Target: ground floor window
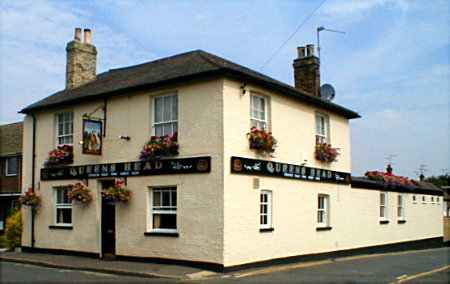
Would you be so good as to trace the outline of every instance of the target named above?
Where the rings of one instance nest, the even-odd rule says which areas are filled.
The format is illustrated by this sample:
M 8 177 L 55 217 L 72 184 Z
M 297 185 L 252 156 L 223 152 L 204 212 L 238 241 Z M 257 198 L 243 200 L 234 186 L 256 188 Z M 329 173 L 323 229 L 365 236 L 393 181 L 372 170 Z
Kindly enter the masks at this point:
M 404 219 L 405 217 L 404 199 L 403 195 L 399 194 L 398 196 L 397 205 L 397 213 L 398 219 Z
M 54 189 L 55 195 L 55 223 L 56 225 L 67 226 L 72 225 L 72 203 L 68 195 L 69 189 L 70 191 L 69 187 L 58 187 Z
M 381 192 L 380 195 L 380 213 L 379 217 L 382 219 L 387 219 L 388 217 L 387 205 L 388 201 L 388 196 L 386 192 Z
M 177 191 L 176 187 L 153 187 L 150 192 L 151 196 L 151 209 L 152 231 L 159 232 L 177 232 Z
M 260 228 L 263 229 L 267 229 L 272 228 L 272 192 L 267 190 L 263 190 L 260 194 Z
M 318 226 L 323 227 L 328 227 L 329 225 L 329 195 L 322 194 L 318 194 L 318 205 L 317 218 L 317 222 Z

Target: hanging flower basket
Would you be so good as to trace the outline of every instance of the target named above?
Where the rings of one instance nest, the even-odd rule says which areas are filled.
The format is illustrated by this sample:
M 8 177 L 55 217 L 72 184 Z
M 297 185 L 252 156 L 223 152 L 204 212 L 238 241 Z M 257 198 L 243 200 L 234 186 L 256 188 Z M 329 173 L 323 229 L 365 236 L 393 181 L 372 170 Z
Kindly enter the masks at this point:
M 276 147 L 277 141 L 273 136 L 271 132 L 267 132 L 263 130 L 261 130 L 255 127 L 252 127 L 249 133 L 247 133 L 247 137 L 249 141 L 249 148 L 258 152 L 262 154 L 266 154 L 266 155 L 270 154 L 274 152 Z
M 114 202 L 118 202 L 127 203 L 131 198 L 131 191 L 126 188 L 125 187 L 124 181 L 119 181 L 118 179 L 115 183 L 115 185 L 110 187 L 111 188 L 106 189 L 101 192 L 103 198 L 110 200 Z
M 73 146 L 71 145 L 60 145 L 55 149 L 49 152 L 49 156 L 47 160 L 44 165 L 46 167 L 51 167 L 70 164 L 73 163 Z
M 156 160 L 165 157 L 175 156 L 179 154 L 178 150 L 179 146 L 177 142 L 177 132 L 172 135 L 158 136 L 151 136 L 150 140 L 144 145 L 139 157 L 141 161 L 147 161 Z
M 330 145 L 332 144 L 324 143 L 316 143 L 315 154 L 315 158 L 320 161 L 323 162 L 329 163 L 337 161 L 337 157 L 340 153 L 339 152 L 340 148 L 334 148 Z
M 85 204 L 89 203 L 92 199 L 91 191 L 83 183 L 77 182 L 79 183 L 76 183 L 71 186 L 71 190 L 69 191 L 68 196 L 71 200 L 74 200 L 80 203 L 84 203 Z
M 40 206 L 41 200 L 40 196 L 35 193 L 32 189 L 31 187 L 30 187 L 27 192 L 20 196 L 18 200 L 21 205 L 28 206 L 34 209 L 38 208 Z

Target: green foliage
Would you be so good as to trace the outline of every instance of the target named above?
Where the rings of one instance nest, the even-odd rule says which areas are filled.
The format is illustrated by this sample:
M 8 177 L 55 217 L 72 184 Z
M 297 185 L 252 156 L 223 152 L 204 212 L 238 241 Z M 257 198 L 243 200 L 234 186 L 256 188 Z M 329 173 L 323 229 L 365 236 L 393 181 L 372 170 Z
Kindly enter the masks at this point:
M 0 237 L 0 248 L 6 248 L 7 246 L 7 241 L 5 236 L 3 235 L 1 236 Z
M 432 176 L 425 179 L 426 182 L 429 182 L 439 187 L 446 186 L 450 186 L 450 175 L 448 174 L 444 174 L 446 175 Z
M 7 219 L 6 222 L 6 228 L 5 233 L 6 241 L 6 245 L 9 249 L 13 249 L 20 246 L 21 245 L 22 225 L 22 217 L 20 209 L 15 209 Z

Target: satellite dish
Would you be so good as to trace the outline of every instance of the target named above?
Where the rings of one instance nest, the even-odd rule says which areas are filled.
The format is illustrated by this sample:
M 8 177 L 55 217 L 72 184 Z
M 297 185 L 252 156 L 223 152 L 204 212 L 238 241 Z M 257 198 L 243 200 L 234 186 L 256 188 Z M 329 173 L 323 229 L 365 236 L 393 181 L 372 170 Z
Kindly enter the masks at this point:
M 330 101 L 334 99 L 335 95 L 335 90 L 333 86 L 329 84 L 323 84 L 320 88 L 320 97 L 323 99 L 328 100 Z

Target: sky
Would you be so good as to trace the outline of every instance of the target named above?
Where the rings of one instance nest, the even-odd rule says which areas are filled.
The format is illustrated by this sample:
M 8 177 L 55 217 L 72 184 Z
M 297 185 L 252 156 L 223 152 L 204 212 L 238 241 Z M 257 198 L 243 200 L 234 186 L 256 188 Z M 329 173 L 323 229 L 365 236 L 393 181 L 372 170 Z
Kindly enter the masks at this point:
M 23 107 L 64 88 L 66 57 L 65 46 L 73 37 L 74 27 L 93 29 L 93 40 L 99 53 L 97 60 L 98 73 L 114 68 L 129 66 L 191 50 L 202 49 L 256 70 L 289 84 L 293 84 L 292 62 L 296 55 L 296 47 L 316 42 L 316 28 L 320 26 L 345 32 L 345 34 L 321 32 L 321 83 L 332 83 L 336 90 L 335 102 L 361 113 L 362 118 L 351 121 L 352 165 L 354 175 L 362 175 L 368 170 L 383 170 L 387 163 L 387 156 L 393 156 L 394 173 L 416 178 L 420 164 L 426 165 L 426 175 L 440 174 L 450 169 L 449 145 L 450 73 L 449 67 L 450 35 L 449 0 L 326 0 L 320 7 L 283 47 L 279 48 L 305 19 L 321 4 L 323 0 L 225 1 L 192 0 L 188 1 L 74 1 L 4 0 L 0 3 L 0 124 L 18 121 L 24 117 L 17 113 Z

